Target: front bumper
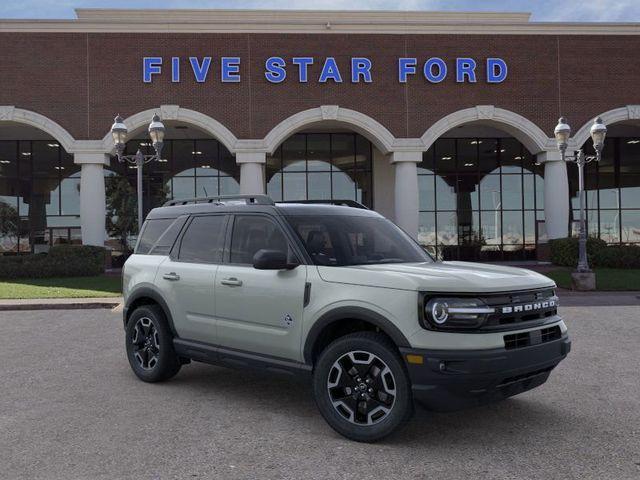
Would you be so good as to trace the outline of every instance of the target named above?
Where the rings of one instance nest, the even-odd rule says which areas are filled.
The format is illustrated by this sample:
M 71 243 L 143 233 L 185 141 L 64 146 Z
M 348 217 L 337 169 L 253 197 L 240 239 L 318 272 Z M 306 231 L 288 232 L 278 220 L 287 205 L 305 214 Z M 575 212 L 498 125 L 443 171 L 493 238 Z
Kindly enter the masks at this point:
M 412 383 L 414 399 L 428 408 L 437 411 L 450 411 L 495 402 L 537 387 L 546 381 L 552 369 L 567 356 L 571 348 L 571 343 L 566 332 L 561 338 L 545 343 L 509 350 L 503 348 L 487 350 L 427 350 L 408 348 L 400 348 Z M 423 364 L 414 363 L 421 356 Z M 412 362 L 407 361 L 407 355 L 411 356 Z

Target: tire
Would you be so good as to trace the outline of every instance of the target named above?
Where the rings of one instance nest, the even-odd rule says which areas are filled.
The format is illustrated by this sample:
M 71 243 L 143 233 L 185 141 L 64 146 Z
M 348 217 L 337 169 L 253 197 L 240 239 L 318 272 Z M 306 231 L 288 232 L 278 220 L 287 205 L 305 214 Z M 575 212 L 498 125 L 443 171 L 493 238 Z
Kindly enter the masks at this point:
M 334 430 L 349 439 L 361 442 L 375 442 L 389 435 L 406 424 L 413 414 L 413 401 L 410 381 L 405 366 L 394 345 L 385 335 L 372 332 L 359 332 L 339 338 L 326 347 L 317 360 L 313 375 L 313 389 L 315 401 L 323 417 Z
M 127 323 L 125 338 L 127 358 L 133 371 L 140 380 L 147 382 L 158 382 L 170 379 L 177 374 L 181 367 L 181 363 L 173 348 L 173 337 L 168 327 L 165 315 L 161 308 L 156 305 L 143 305 L 133 311 Z

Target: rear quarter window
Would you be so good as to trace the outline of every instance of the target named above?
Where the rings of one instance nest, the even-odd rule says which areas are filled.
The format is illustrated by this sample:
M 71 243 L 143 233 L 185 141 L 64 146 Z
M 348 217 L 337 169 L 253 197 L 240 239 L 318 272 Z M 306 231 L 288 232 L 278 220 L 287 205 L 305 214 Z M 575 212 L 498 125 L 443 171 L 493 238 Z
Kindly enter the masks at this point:
M 141 236 L 134 253 L 139 254 L 154 254 L 163 255 L 168 254 L 180 231 L 187 217 L 177 217 L 179 218 L 161 219 L 152 219 L 146 221 Z

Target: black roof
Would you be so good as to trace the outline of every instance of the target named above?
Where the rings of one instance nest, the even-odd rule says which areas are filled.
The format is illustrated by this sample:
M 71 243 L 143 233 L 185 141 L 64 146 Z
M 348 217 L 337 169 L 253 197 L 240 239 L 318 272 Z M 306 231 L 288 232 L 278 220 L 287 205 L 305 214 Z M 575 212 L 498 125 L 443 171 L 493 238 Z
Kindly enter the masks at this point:
M 234 213 L 238 212 L 251 213 L 267 213 L 287 216 L 310 215 L 337 215 L 360 216 L 372 216 L 379 217 L 379 214 L 366 208 L 337 205 L 335 201 L 326 201 L 329 203 L 320 203 L 316 201 L 295 203 L 286 202 L 282 203 L 274 203 L 269 197 L 263 196 L 250 197 L 246 196 L 230 196 L 228 197 L 211 197 L 207 199 L 188 199 L 183 201 L 179 200 L 168 202 L 162 207 L 155 208 L 148 214 L 147 219 L 162 218 L 175 218 L 182 215 L 213 213 Z M 257 197 L 257 201 L 253 201 Z

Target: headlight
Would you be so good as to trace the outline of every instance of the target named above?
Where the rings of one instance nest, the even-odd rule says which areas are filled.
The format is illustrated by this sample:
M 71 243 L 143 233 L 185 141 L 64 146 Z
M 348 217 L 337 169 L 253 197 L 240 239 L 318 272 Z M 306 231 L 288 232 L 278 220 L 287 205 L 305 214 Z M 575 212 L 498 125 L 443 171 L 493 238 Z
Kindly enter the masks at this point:
M 495 309 L 486 305 L 482 300 L 474 298 L 432 298 L 426 303 L 424 313 L 425 317 L 432 327 L 439 328 L 475 328 L 480 326 L 486 319 L 488 315 L 495 312 Z

